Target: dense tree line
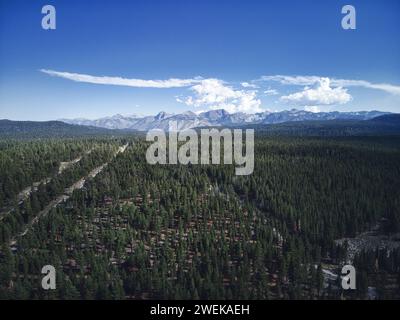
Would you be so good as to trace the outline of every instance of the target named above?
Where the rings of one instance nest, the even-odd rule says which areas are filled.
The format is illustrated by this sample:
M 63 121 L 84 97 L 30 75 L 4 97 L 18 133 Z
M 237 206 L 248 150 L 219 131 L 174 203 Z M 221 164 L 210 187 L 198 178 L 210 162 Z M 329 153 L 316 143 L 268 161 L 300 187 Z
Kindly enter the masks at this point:
M 1 250 L 0 298 L 71 299 L 138 299 L 149 298 L 192 299 L 274 299 L 365 298 L 369 286 L 376 286 L 378 280 L 371 278 L 368 273 L 377 260 L 380 271 L 384 270 L 383 281 L 395 287 L 387 292 L 384 285 L 376 289 L 386 294 L 385 298 L 398 297 L 399 283 L 393 280 L 399 271 L 399 251 L 362 253 L 356 256 L 354 263 L 360 273 L 357 281 L 361 289 L 351 294 L 341 291 L 336 283 L 327 283 L 323 270 L 329 265 L 339 270 L 346 258 L 346 247 L 336 245 L 334 240 L 345 236 L 352 237 L 386 220 L 383 227 L 385 233 L 399 232 L 400 140 L 392 137 L 389 143 L 373 138 L 329 139 L 307 138 L 273 138 L 260 136 L 256 138 L 254 174 L 244 177 L 234 176 L 234 165 L 207 166 L 201 165 L 148 165 L 145 159 L 146 142 L 138 141 L 130 145 L 125 153 L 117 155 L 102 173 L 87 182 L 84 188 L 76 191 L 66 203 L 58 206 L 34 225 L 32 230 L 18 239 L 18 249 L 13 253 L 5 242 Z M 47 263 L 57 268 L 57 290 L 48 293 L 40 289 L 40 268 Z

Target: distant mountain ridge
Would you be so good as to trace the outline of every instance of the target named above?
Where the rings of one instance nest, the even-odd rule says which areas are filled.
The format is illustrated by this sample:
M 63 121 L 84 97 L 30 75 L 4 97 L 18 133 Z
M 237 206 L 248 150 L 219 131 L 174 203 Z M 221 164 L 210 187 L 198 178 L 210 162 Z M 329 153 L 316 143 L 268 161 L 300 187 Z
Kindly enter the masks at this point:
M 371 122 L 380 123 L 384 123 L 390 125 L 400 126 L 400 114 L 387 114 L 376 117 L 375 116 L 372 120 L 371 118 Z
M 217 110 L 211 110 L 197 114 L 191 111 L 187 111 L 179 114 L 169 114 L 163 111 L 154 116 L 125 116 L 118 114 L 110 117 L 106 117 L 93 120 L 79 118 L 75 119 L 60 119 L 60 121 L 70 124 L 90 126 L 111 129 L 127 129 L 143 131 L 154 129 L 159 129 L 168 130 L 171 121 L 176 121 L 178 130 L 200 127 L 217 126 L 239 126 L 251 124 L 276 124 L 293 121 L 324 120 L 368 120 L 382 115 L 390 114 L 389 112 L 373 111 L 345 112 L 340 112 L 336 111 L 330 112 L 320 112 L 316 113 L 307 111 L 294 109 L 277 112 L 271 112 L 267 111 L 260 113 L 252 114 L 248 114 L 240 112 L 231 114 L 222 109 Z
M 236 123 L 235 128 L 253 128 L 259 134 L 282 136 L 349 136 L 374 135 L 378 136 L 387 135 L 400 135 L 400 114 L 384 114 L 367 120 L 363 120 L 372 114 L 359 113 L 355 115 L 344 115 L 348 117 L 356 117 L 356 119 L 351 118 L 343 119 L 326 119 L 329 117 L 334 117 L 336 115 L 319 115 L 320 120 L 302 120 L 279 122 L 266 124 L 255 117 L 258 115 L 252 115 L 251 121 L 243 122 L 249 119 L 243 116 L 243 114 L 229 114 L 224 111 L 212 112 L 202 116 L 201 120 L 208 119 L 208 123 L 218 123 L 214 127 L 220 126 L 219 123 Z M 16 138 L 21 139 L 67 137 L 124 136 L 133 133 L 133 129 L 110 129 L 99 127 L 83 125 L 68 124 L 60 121 L 44 121 L 40 122 L 30 121 L 22 121 L 0 120 L 0 138 Z M 163 124 L 161 125 L 169 126 L 167 120 L 171 119 L 176 119 L 176 115 L 172 115 L 164 113 L 160 113 L 154 117 L 147 117 L 146 121 L 142 122 L 143 126 Z M 185 125 L 191 125 L 197 121 L 196 123 L 200 123 L 195 113 L 190 112 L 179 115 L 179 120 Z M 281 115 L 273 115 L 272 119 L 270 118 L 266 121 L 280 121 L 284 117 Z M 107 117 L 108 120 L 120 119 L 125 121 L 124 116 Z M 303 113 L 297 113 L 297 118 L 303 118 Z M 255 119 L 258 123 L 251 122 Z M 79 121 L 87 121 L 84 118 Z M 140 133 L 136 131 L 134 134 Z
M 59 121 L 15 121 L 4 119 L 0 119 L 0 138 L 41 138 L 65 137 L 88 136 L 106 135 L 118 133 L 117 131 L 97 127 L 69 124 Z

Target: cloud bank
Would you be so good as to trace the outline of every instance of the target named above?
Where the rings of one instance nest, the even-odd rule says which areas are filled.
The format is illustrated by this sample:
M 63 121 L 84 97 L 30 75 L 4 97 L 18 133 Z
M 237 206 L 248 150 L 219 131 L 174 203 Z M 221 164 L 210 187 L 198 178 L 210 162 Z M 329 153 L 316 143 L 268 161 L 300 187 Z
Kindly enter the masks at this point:
M 239 112 L 251 113 L 262 112 L 261 105 L 261 101 L 257 97 L 257 91 L 251 90 L 236 90 L 231 87 L 224 84 L 224 82 L 218 79 L 205 79 L 198 84 L 191 87 L 190 90 L 195 94 L 184 99 L 179 99 L 178 102 L 184 102 L 187 106 L 202 107 L 207 107 L 210 109 L 224 109 L 230 113 Z
M 347 93 L 347 90 L 340 87 L 332 88 L 330 85 L 330 78 L 320 78 L 314 86 L 313 88 L 306 86 L 303 90 L 286 96 L 282 96 L 281 99 L 282 101 L 304 106 L 314 105 L 327 105 L 344 104 L 348 102 L 352 99 L 351 95 Z
M 172 78 L 164 80 L 151 80 L 106 76 L 96 76 L 85 74 L 66 72 L 44 69 L 38 70 L 48 75 L 78 82 L 107 85 L 126 86 L 140 88 L 186 88 L 190 94 L 179 95 L 175 100 L 188 106 L 203 110 L 224 109 L 230 113 L 239 112 L 252 113 L 263 112 L 262 103 L 258 96 L 258 88 L 262 96 L 277 96 L 275 103 L 279 102 L 302 107 L 306 110 L 317 112 L 321 107 L 345 104 L 354 99 L 347 90 L 351 87 L 360 87 L 383 91 L 393 95 L 400 96 L 400 86 L 383 83 L 373 83 L 363 80 L 353 80 L 314 76 L 306 76 L 268 75 L 255 80 L 233 84 L 228 84 L 222 80 L 214 78 L 205 78 L 197 77 L 186 79 Z M 298 90 L 281 96 L 278 90 L 269 86 L 263 86 L 264 82 L 273 82 L 289 86 L 303 86 L 302 90 Z
M 188 96 L 184 99 L 178 98 L 176 100 L 189 106 L 199 107 L 211 109 L 224 109 L 229 112 L 245 112 L 249 113 L 262 112 L 261 106 L 261 102 L 257 97 L 257 92 L 253 90 L 236 90 L 229 86 L 225 85 L 223 81 L 218 79 L 203 79 L 199 77 L 191 79 L 179 79 L 173 78 L 166 80 L 154 80 L 132 79 L 119 77 L 99 76 L 50 70 L 44 69 L 39 70 L 46 74 L 78 82 L 82 82 L 96 84 L 124 86 L 147 88 L 176 88 L 189 87 L 193 94 L 192 96 Z M 243 88 L 252 88 L 255 86 L 248 83 L 242 83 Z

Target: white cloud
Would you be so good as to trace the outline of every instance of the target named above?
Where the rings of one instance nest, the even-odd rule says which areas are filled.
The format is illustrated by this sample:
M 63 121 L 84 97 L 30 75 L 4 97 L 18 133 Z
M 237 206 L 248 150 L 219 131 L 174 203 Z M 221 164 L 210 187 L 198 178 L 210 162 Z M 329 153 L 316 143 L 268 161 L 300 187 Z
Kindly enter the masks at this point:
M 206 107 L 209 109 L 224 109 L 229 112 L 243 112 L 252 113 L 263 111 L 260 107 L 261 102 L 257 97 L 257 92 L 253 90 L 236 90 L 229 86 L 225 85 L 223 81 L 218 79 L 203 79 L 198 77 L 191 79 L 182 79 L 154 80 L 132 79 L 117 77 L 99 76 L 95 76 L 84 74 L 66 72 L 62 72 L 51 70 L 41 69 L 40 71 L 49 75 L 63 78 L 74 81 L 97 84 L 124 86 L 147 88 L 169 88 L 190 87 L 190 90 L 194 92 L 194 96 L 184 98 L 181 96 L 175 96 L 176 101 L 183 103 L 189 106 L 200 107 Z M 244 82 L 241 86 L 253 89 L 254 85 Z
M 282 96 L 277 102 L 285 102 L 305 107 L 309 110 L 316 110 L 323 106 L 344 104 L 351 101 L 352 97 L 346 90 L 350 87 L 361 87 L 379 90 L 400 96 L 400 86 L 383 83 L 373 83 L 363 80 L 354 80 L 338 79 L 315 76 L 294 76 L 276 75 L 264 76 L 259 79 L 240 83 L 241 88 L 234 87 L 219 79 L 206 79 L 199 77 L 184 79 L 172 78 L 164 80 L 151 80 L 104 76 L 96 76 L 85 74 L 56 71 L 52 70 L 42 69 L 40 71 L 51 76 L 59 77 L 73 81 L 97 84 L 149 88 L 186 88 L 194 94 L 185 97 L 181 95 L 175 97 L 176 101 L 196 108 L 207 109 L 224 109 L 229 112 L 244 112 L 248 113 L 263 112 L 256 88 L 259 88 L 259 81 L 274 81 L 283 85 L 304 86 L 303 90 Z M 267 87 L 263 92 L 264 96 L 272 96 L 280 94 L 275 88 Z
M 315 113 L 321 112 L 321 111 L 318 106 L 306 106 L 305 105 L 304 110 L 307 111 Z
M 331 86 L 336 87 L 354 87 L 354 86 L 380 90 L 384 91 L 388 93 L 396 95 L 400 95 L 400 86 L 393 85 L 384 83 L 380 83 L 376 84 L 368 81 L 362 80 L 353 80 L 339 79 L 331 78 L 330 81 Z M 317 83 L 321 81 L 322 77 L 316 76 L 294 76 L 276 75 L 271 76 L 264 76 L 259 80 L 266 81 L 275 81 L 285 85 L 312 85 Z
M 184 103 L 186 102 L 182 100 L 181 96 L 175 96 L 175 100 L 180 103 Z
M 269 90 L 265 90 L 264 93 L 265 94 L 269 96 L 276 95 L 280 94 L 279 93 L 276 89 L 267 89 Z
M 190 88 L 194 93 L 194 96 L 187 97 L 184 101 L 188 106 L 201 107 L 206 107 L 209 109 L 224 109 L 230 113 L 239 112 L 253 113 L 262 111 L 261 107 L 261 101 L 257 97 L 256 91 L 252 90 L 236 90 L 231 87 L 224 84 L 224 82 L 218 79 L 204 79 L 199 84 L 195 85 Z
M 246 82 L 242 82 L 241 85 L 245 88 L 258 88 L 258 87 L 257 85 Z
M 261 80 L 266 81 L 274 81 L 287 85 L 310 85 L 314 84 L 319 81 L 322 77 L 312 76 L 293 76 L 277 75 L 274 75 L 270 76 L 265 76 L 261 77 Z
M 351 95 L 347 93 L 347 90 L 341 87 L 332 88 L 330 85 L 330 78 L 320 78 L 313 88 L 306 86 L 303 90 L 286 96 L 282 96 L 280 100 L 287 102 L 305 106 L 310 105 L 326 105 L 343 104 L 348 102 L 352 99 Z
M 132 87 L 153 88 L 168 88 L 187 87 L 200 82 L 202 79 L 198 78 L 192 79 L 177 79 L 173 78 L 166 80 L 154 80 L 132 79 L 119 77 L 99 76 L 94 76 L 85 74 L 62 72 L 51 70 L 41 69 L 40 71 L 49 75 L 63 78 L 78 82 L 83 82 L 88 83 L 109 85 L 128 86 Z

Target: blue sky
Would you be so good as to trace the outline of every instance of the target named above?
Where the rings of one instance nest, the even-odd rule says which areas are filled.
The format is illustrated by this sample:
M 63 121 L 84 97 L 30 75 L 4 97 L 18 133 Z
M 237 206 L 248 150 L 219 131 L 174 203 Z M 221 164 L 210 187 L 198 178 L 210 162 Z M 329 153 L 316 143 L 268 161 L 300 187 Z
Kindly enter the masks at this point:
M 378 0 L 347 1 L 333 0 L 281 0 L 277 1 L 233 0 L 86 1 L 82 0 L 40 1 L 0 0 L 0 117 L 18 120 L 43 120 L 80 117 L 94 118 L 116 114 L 154 114 L 162 110 L 169 112 L 197 111 L 224 108 L 231 112 L 256 112 L 266 110 L 300 109 L 330 111 L 380 110 L 400 112 L 400 0 Z M 341 7 L 349 3 L 356 8 L 357 30 L 344 30 L 341 26 Z M 56 8 L 56 30 L 43 30 L 41 7 L 50 3 Z

